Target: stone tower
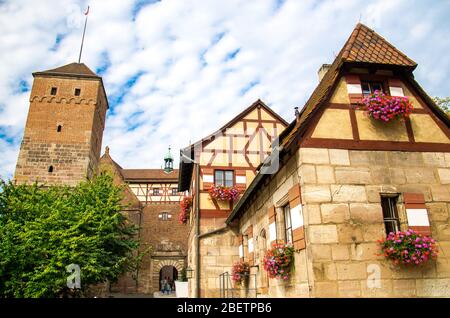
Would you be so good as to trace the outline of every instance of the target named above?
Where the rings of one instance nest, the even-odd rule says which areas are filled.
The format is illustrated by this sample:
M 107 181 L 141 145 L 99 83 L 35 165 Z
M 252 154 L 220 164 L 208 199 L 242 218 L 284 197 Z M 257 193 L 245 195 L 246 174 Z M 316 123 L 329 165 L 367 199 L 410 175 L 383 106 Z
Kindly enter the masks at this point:
M 30 106 L 23 139 L 20 150 L 14 178 L 17 183 L 31 183 L 35 181 L 49 185 L 56 184 L 75 185 L 86 178 L 90 178 L 96 172 L 99 161 L 106 114 L 108 103 L 102 80 L 83 63 L 72 63 L 61 67 L 41 72 L 33 73 L 34 80 L 30 98 Z

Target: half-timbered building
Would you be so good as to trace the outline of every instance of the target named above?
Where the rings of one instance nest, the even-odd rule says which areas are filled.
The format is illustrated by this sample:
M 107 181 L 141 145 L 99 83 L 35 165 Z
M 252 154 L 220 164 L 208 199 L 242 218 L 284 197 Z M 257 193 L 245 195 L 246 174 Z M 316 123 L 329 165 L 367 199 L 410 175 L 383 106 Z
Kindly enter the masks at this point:
M 219 275 L 239 258 L 235 253 L 236 236 L 224 227 L 224 220 L 228 217 L 236 201 L 223 201 L 212 198 L 208 191 L 215 186 L 234 187 L 242 194 L 253 179 L 257 168 L 270 153 L 272 145 L 288 123 L 259 99 L 237 116 L 214 133 L 191 145 L 181 151 L 179 181 L 179 191 L 189 191 L 193 198 L 193 205 L 189 223 L 190 231 L 188 245 L 189 250 L 188 264 L 194 271 L 195 280 L 190 280 L 191 295 L 204 297 L 219 296 Z
M 273 297 L 409 297 L 450 296 L 450 231 L 449 218 L 450 196 L 450 121 L 414 79 L 413 72 L 417 64 L 372 30 L 362 24 L 358 24 L 333 63 L 323 67 L 319 73 L 320 82 L 302 110 L 280 137 L 278 157 L 280 168 L 275 174 L 258 174 L 226 221 L 242 239 L 245 260 L 252 264 L 251 273 L 257 276 L 258 294 Z M 395 266 L 381 252 L 378 240 L 385 238 L 390 232 L 405 231 L 410 229 L 437 240 L 438 258 L 421 266 Z M 383 122 L 367 115 L 368 107 L 361 103 L 364 98 L 377 90 L 389 96 L 406 96 L 413 105 L 412 113 L 406 119 Z M 295 251 L 292 271 L 289 280 L 269 279 L 261 261 L 271 243 L 280 240 L 294 244 Z

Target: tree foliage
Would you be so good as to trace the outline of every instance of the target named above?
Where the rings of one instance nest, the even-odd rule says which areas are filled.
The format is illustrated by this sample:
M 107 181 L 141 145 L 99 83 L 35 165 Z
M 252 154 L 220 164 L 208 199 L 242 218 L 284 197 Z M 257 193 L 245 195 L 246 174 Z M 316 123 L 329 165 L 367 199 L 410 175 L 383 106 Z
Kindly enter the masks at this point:
M 450 114 L 450 97 L 446 97 L 442 98 L 438 97 L 434 97 L 433 99 L 436 104 L 448 115 Z
M 120 213 L 121 209 L 122 188 L 114 185 L 111 175 L 102 174 L 91 181 L 85 181 L 74 187 L 57 186 L 45 187 L 37 185 L 15 185 L 10 182 L 1 181 L 0 186 L 0 297 L 58 297 L 70 295 L 82 295 L 90 286 L 107 281 L 116 281 L 120 275 L 129 270 L 135 262 L 133 255 L 138 247 L 138 243 L 134 238 L 137 228 Z M 67 287 L 67 279 L 70 274 L 65 270 L 69 264 L 78 264 L 81 270 L 81 290 L 75 293 Z

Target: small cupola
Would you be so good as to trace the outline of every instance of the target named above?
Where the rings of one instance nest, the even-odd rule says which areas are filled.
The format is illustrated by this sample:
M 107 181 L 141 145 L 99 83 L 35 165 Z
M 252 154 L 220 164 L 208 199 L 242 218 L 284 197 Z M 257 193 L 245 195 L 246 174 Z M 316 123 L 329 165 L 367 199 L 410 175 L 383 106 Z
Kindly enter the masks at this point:
M 169 145 L 168 151 L 164 158 L 165 164 L 164 171 L 167 173 L 169 173 L 173 171 L 173 156 L 171 154 L 171 148 Z

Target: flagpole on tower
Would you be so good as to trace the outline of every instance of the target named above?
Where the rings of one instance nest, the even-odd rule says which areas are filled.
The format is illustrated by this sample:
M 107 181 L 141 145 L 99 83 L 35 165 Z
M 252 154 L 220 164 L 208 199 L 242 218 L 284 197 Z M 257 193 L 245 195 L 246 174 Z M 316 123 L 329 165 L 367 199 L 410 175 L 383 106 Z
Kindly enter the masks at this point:
M 83 47 L 85 35 L 87 23 L 89 11 L 89 5 L 87 9 L 87 11 L 83 14 L 86 16 L 85 21 L 83 32 L 81 44 L 79 56 L 78 63 L 82 62 L 81 61 L 81 58 Z

